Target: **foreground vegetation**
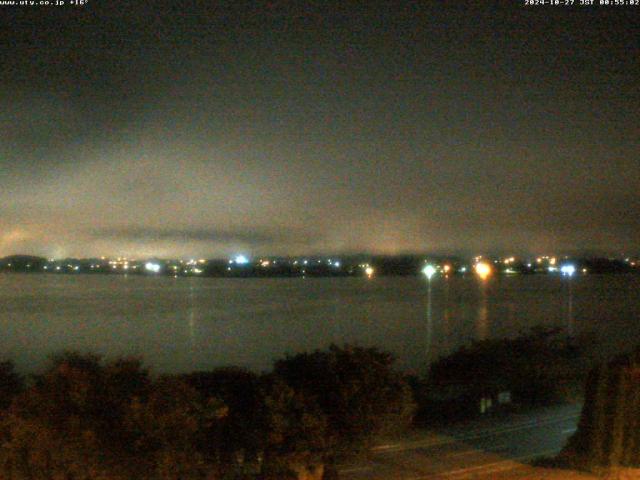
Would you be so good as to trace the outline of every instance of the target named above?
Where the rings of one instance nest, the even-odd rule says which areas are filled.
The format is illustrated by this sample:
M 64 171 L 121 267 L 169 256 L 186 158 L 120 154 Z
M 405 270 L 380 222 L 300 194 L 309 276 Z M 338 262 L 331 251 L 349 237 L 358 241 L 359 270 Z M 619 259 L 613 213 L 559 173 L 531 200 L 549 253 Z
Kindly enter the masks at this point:
M 589 369 L 589 362 L 585 354 L 587 340 L 566 336 L 561 329 L 537 328 L 514 338 L 492 339 L 476 342 L 440 359 L 430 366 L 429 373 L 425 378 L 413 383 L 419 405 L 418 421 L 425 425 L 476 415 L 483 409 L 487 411 L 501 407 L 546 405 L 580 399 L 585 379 Z
M 332 466 L 344 456 L 363 448 L 380 432 L 410 424 L 414 408 L 411 393 L 402 377 L 392 370 L 392 356 L 374 349 L 332 347 L 326 351 L 287 357 L 277 362 L 271 374 L 258 375 L 239 369 L 226 369 L 153 379 L 137 358 L 105 362 L 95 355 L 68 353 L 56 357 L 46 371 L 27 382 L 15 373 L 10 363 L 2 363 L 0 370 L 0 400 L 3 411 L 0 422 L 0 477 L 6 479 L 191 479 L 254 478 L 273 479 L 330 477 Z
M 368 447 L 377 436 L 410 426 L 417 410 L 420 421 L 427 422 L 478 413 L 478 399 L 508 391 L 515 402 L 527 404 L 552 402 L 560 399 L 569 385 L 579 381 L 580 352 L 574 343 L 553 330 L 538 330 L 514 339 L 494 340 L 476 343 L 434 363 L 426 377 L 409 379 L 394 370 L 392 356 L 377 349 L 333 346 L 326 350 L 288 356 L 276 361 L 271 372 L 259 375 L 236 367 L 181 375 L 153 377 L 137 358 L 129 358 L 106 361 L 93 354 L 64 353 L 54 358 L 45 372 L 25 379 L 18 375 L 10 362 L 0 363 L 0 478 L 16 480 L 163 479 L 337 479 L 336 464 Z

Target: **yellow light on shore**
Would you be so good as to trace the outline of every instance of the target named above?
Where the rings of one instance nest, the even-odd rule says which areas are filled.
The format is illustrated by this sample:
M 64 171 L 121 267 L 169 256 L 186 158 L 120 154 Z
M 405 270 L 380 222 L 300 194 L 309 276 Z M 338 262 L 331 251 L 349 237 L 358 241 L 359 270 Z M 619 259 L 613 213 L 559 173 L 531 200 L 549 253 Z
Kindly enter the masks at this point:
M 365 269 L 365 274 L 369 277 L 371 277 L 374 273 L 374 269 L 370 266 Z
M 477 275 L 483 280 L 490 276 L 492 272 L 492 268 L 488 263 L 484 262 L 478 262 L 475 266 L 474 268 Z

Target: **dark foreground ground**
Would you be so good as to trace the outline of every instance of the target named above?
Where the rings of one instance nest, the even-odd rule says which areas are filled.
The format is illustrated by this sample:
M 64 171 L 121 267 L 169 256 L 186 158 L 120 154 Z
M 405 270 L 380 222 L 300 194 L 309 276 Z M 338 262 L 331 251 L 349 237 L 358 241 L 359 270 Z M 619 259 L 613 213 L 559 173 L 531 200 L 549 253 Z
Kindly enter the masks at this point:
M 553 456 L 558 453 L 575 430 L 580 412 L 580 405 L 563 405 L 519 413 L 515 412 L 494 415 L 433 431 L 416 431 L 402 438 L 386 438 L 365 457 L 352 464 L 342 466 L 340 478 L 347 480 L 416 480 L 439 479 L 538 479 L 589 479 L 597 477 L 573 471 L 539 468 L 531 465 L 536 458 Z

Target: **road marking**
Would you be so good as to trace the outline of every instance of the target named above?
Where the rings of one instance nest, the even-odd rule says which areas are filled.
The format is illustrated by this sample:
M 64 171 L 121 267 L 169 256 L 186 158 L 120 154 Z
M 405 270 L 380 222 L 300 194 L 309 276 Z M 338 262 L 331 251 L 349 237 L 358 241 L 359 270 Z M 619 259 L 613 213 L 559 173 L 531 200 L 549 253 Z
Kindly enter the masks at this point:
M 446 458 L 453 458 L 467 455 L 475 453 L 478 454 L 499 454 L 497 451 L 508 446 L 505 444 L 493 445 L 490 450 L 474 449 L 465 450 L 460 452 L 449 453 L 444 455 L 440 455 L 437 457 Z
M 372 469 L 372 467 L 370 466 L 363 466 L 361 467 L 355 467 L 344 469 L 340 469 L 339 472 L 340 474 L 349 473 L 354 473 L 362 471 L 368 471 Z
M 517 468 L 523 466 L 519 461 L 537 457 L 556 453 L 558 451 L 554 449 L 536 453 L 524 455 L 505 460 L 458 469 L 430 474 L 426 476 L 414 477 L 406 480 L 427 480 L 442 477 L 456 477 L 461 476 L 463 477 L 469 474 L 475 474 L 487 470 L 483 473 L 492 473 Z
M 543 416 L 526 421 L 513 424 L 503 423 L 494 429 L 481 428 L 477 427 L 466 431 L 462 428 L 459 429 L 460 435 L 456 437 L 450 433 L 433 431 L 424 433 L 430 436 L 420 440 L 416 440 L 378 445 L 371 449 L 373 454 L 385 457 L 399 452 L 415 450 L 422 448 L 429 449 L 434 447 L 447 446 L 458 443 L 512 433 L 521 430 L 533 429 L 579 418 L 579 412 L 574 414 L 550 415 Z M 495 462 L 482 464 L 438 473 L 432 472 L 425 476 L 411 477 L 405 477 L 406 480 L 424 480 L 440 478 L 450 478 L 457 480 L 476 474 L 486 475 L 503 470 L 508 470 L 527 466 L 517 461 L 558 453 L 558 448 L 542 452 L 510 458 Z M 435 449 L 434 455 L 444 458 L 450 458 L 463 457 L 474 453 L 500 455 L 499 449 L 506 445 L 500 444 L 492 449 L 486 450 L 479 448 L 447 453 L 445 448 L 443 452 L 437 453 L 441 449 Z M 375 470 L 375 459 L 374 463 L 367 466 L 354 466 L 338 470 L 344 474 L 371 471 Z M 575 432 L 575 427 L 561 430 L 563 435 Z M 423 455 L 430 455 L 433 453 L 426 451 Z
M 432 439 L 419 441 L 409 442 L 402 444 L 397 444 L 393 446 L 387 446 L 383 449 L 378 449 L 374 448 L 373 450 L 379 453 L 394 453 L 400 451 L 413 450 L 421 448 L 433 447 L 437 446 L 453 444 L 457 440 L 452 438 L 447 438 L 443 436 L 443 437 Z
M 455 437 L 450 434 L 441 436 L 445 438 L 438 438 L 411 442 L 392 444 L 387 444 L 372 448 L 372 450 L 382 453 L 389 453 L 450 444 L 462 441 L 474 440 L 499 435 L 516 431 L 536 428 L 542 426 L 569 420 L 576 419 L 581 415 L 575 414 L 566 416 L 549 418 L 537 421 L 536 420 L 511 426 L 500 427 L 492 430 L 477 430 L 471 433 Z
M 475 453 L 483 453 L 483 452 L 479 450 L 471 449 L 472 450 L 467 450 L 460 452 L 453 453 L 442 456 L 440 457 L 448 458 L 452 458 L 469 455 Z
M 372 447 L 371 450 L 374 451 L 378 451 L 390 449 L 399 447 L 400 446 L 402 445 L 398 444 L 384 444 L 386 445 L 381 445 Z
M 460 436 L 455 438 L 460 440 L 465 439 L 470 439 L 481 438 L 487 436 L 492 436 L 503 433 L 524 429 L 534 428 L 542 425 L 546 425 L 579 418 L 580 414 L 576 414 L 559 417 L 555 417 L 544 419 L 534 420 L 524 423 L 491 429 L 477 430 Z

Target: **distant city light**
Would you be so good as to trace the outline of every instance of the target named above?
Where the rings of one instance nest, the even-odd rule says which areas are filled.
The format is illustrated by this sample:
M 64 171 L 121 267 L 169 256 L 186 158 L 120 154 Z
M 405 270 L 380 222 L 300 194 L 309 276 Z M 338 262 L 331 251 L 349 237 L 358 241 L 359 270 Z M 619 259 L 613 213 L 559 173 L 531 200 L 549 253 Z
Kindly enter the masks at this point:
M 462 267 L 458 270 L 462 273 L 466 273 L 467 271 L 467 267 L 463 267 L 465 266 Z
M 365 270 L 365 274 L 369 277 L 371 277 L 374 273 L 374 269 L 372 267 L 368 266 Z
M 484 280 L 489 276 L 490 276 L 492 272 L 492 268 L 491 265 L 485 262 L 478 262 L 475 266 L 474 268 L 477 275 L 483 280 Z
M 435 267 L 433 265 L 429 264 L 423 268 L 422 273 L 426 276 L 428 280 L 432 280 L 431 279 L 436 272 L 437 271 Z
M 571 264 L 568 264 L 561 266 L 560 270 L 562 274 L 562 275 L 569 276 L 573 276 L 576 270 L 575 266 Z
M 335 261 L 333 265 L 335 266 L 333 267 L 339 268 L 341 266 L 341 262 L 339 261 Z
M 249 263 L 249 259 L 244 255 L 237 255 L 234 259 L 235 263 L 238 264 L 242 265 L 247 264 Z
M 145 269 L 153 273 L 157 273 L 159 272 L 161 267 L 160 266 L 159 264 L 151 262 L 147 262 L 145 265 Z
M 451 266 L 449 264 L 445 264 L 443 267 L 443 271 L 445 274 L 449 273 L 450 269 L 451 271 Z

